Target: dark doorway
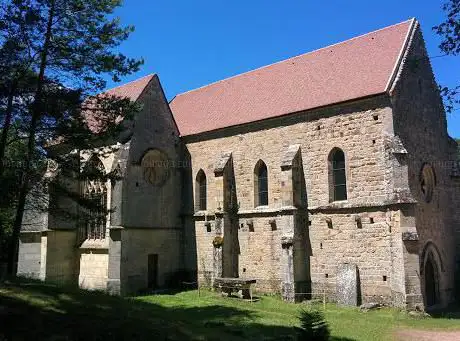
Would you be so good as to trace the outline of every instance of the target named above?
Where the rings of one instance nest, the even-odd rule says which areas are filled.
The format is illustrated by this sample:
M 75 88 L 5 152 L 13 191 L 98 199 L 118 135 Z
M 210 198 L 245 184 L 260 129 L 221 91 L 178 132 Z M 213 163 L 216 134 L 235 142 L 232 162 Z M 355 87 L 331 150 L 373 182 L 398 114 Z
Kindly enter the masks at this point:
M 148 287 L 149 289 L 153 289 L 157 288 L 158 284 L 158 254 L 149 254 L 148 257 Z
M 428 257 L 425 264 L 425 294 L 426 306 L 429 307 L 435 305 L 438 301 L 437 275 L 435 264 L 433 264 L 433 260 L 429 257 Z

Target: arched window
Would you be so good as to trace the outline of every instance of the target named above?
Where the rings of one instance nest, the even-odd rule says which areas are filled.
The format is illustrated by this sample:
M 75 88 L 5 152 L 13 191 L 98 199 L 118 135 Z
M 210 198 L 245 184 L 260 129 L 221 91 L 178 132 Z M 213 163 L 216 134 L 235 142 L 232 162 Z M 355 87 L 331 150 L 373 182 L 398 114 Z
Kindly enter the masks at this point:
M 254 171 L 254 180 L 255 206 L 261 206 L 268 205 L 268 173 L 266 164 L 261 160 L 259 160 L 256 165 Z
M 196 177 L 196 207 L 200 210 L 206 210 L 207 208 L 207 187 L 206 176 L 203 170 L 201 169 L 200 169 Z
M 82 195 L 85 200 L 83 211 L 83 223 L 81 227 L 80 236 L 81 240 L 88 239 L 104 239 L 106 234 L 107 214 L 107 189 L 106 182 L 103 177 L 105 173 L 103 164 L 97 156 L 92 156 L 87 162 L 83 170 L 84 179 L 81 190 L 82 190 Z
M 347 199 L 346 170 L 345 156 L 343 151 L 338 148 L 334 148 L 330 153 L 328 158 L 329 164 L 329 183 L 330 201 L 339 201 Z

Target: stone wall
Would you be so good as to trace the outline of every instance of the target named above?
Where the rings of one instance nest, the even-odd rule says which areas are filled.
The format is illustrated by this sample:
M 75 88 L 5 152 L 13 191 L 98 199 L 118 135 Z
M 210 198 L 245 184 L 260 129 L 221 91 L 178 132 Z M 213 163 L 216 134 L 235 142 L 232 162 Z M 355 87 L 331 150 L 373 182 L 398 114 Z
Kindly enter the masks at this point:
M 80 249 L 79 256 L 79 274 L 78 283 L 81 288 L 95 290 L 104 290 L 107 288 L 108 270 L 108 250 L 104 248 L 94 248 L 90 249 Z
M 238 233 L 240 249 L 239 270 L 240 277 L 247 277 L 256 278 L 257 282 L 256 286 L 258 290 L 269 292 L 279 292 L 282 278 L 281 245 L 281 230 L 272 230 L 272 226 L 270 223 L 270 217 L 259 217 L 255 219 L 251 217 L 253 221 L 253 226 L 251 227 L 246 224 L 244 218 L 239 220 L 242 222 Z
M 114 160 L 125 164 L 126 169 L 124 175 L 121 202 L 116 204 L 122 211 L 120 225 L 127 228 L 148 228 L 152 227 L 175 228 L 181 224 L 179 215 L 182 208 L 181 200 L 177 200 L 181 195 L 182 182 L 179 161 L 181 161 L 180 148 L 177 128 L 157 77 L 154 77 L 138 100 L 143 107 L 136 117 L 133 123 L 133 132 L 129 146 L 129 153 L 124 160 Z M 144 170 L 141 165 L 143 156 L 151 149 L 156 149 L 167 155 L 169 161 L 158 166 L 165 168 L 169 175 L 165 183 L 157 186 L 150 183 L 144 178 Z
M 126 294 L 136 293 L 147 288 L 148 274 L 148 255 L 158 255 L 158 286 L 163 287 L 180 279 L 174 279 L 178 272 L 186 270 L 194 272 L 196 265 L 194 234 L 191 230 L 183 234 L 184 222 L 181 217 L 187 202 L 187 190 L 183 183 L 184 173 L 187 169 L 183 155 L 183 147 L 179 138 L 179 134 L 158 78 L 154 77 L 139 98 L 138 102 L 142 105 L 142 110 L 137 114 L 130 127 L 132 133 L 129 143 L 124 144 L 114 159 L 113 169 L 120 166 L 123 178 L 113 188 L 111 207 L 114 211 L 111 218 L 111 228 L 120 229 L 118 241 L 111 238 L 111 243 L 116 249 L 110 251 L 110 283 L 114 290 Z M 150 150 L 156 150 L 167 156 L 167 161 L 157 165 L 160 171 L 168 174 L 163 183 L 152 183 L 147 180 L 142 162 L 143 158 Z
M 257 280 L 256 288 L 261 291 L 268 292 L 279 292 L 281 289 L 281 281 L 282 277 L 281 266 L 281 233 L 278 229 L 273 231 L 270 222 L 269 224 L 270 217 L 258 218 L 242 218 L 239 220 L 238 237 L 238 246 L 239 250 L 238 263 L 239 267 L 238 271 L 241 278 L 253 278 Z M 214 248 L 212 242 L 216 234 L 214 216 L 210 216 L 209 221 L 210 225 L 207 227 L 203 218 L 196 221 L 196 236 L 198 267 L 198 279 L 201 286 L 211 286 L 214 275 L 215 262 L 214 255 Z M 250 228 L 246 223 L 249 219 L 253 221 L 253 225 Z
M 284 227 L 280 216 L 283 205 L 283 188 L 285 180 L 282 175 L 281 160 L 291 145 L 299 144 L 305 180 L 307 203 L 311 213 L 302 228 L 310 233 L 303 247 L 310 256 L 312 288 L 319 293 L 326 288 L 334 300 L 336 267 L 341 263 L 350 262 L 357 264 L 361 280 L 363 300 L 391 301 L 393 293 L 403 292 L 401 285 L 393 283 L 393 278 L 397 278 L 392 252 L 402 252 L 394 243 L 393 233 L 388 226 L 386 208 L 377 208 L 392 200 L 392 178 L 388 176 L 385 138 L 392 131 L 391 111 L 386 97 L 378 97 L 346 105 L 291 116 L 197 136 L 184 138 L 192 161 L 192 179 L 202 168 L 206 174 L 208 203 L 207 212 L 196 212 L 194 217 L 197 248 L 199 281 L 204 284 L 209 282 L 214 266 L 212 241 L 215 235 L 214 212 L 218 206 L 218 192 L 214 175 L 214 168 L 222 153 L 231 152 L 236 182 L 236 194 L 238 205 L 239 277 L 257 278 L 257 289 L 263 291 L 279 291 L 283 279 L 281 239 Z M 348 201 L 330 204 L 328 176 L 328 155 L 334 147 L 340 148 L 345 152 L 348 193 Z M 268 169 L 269 207 L 254 207 L 254 168 L 259 158 L 266 163 Z M 357 229 L 354 214 L 362 214 L 363 228 Z M 330 218 L 335 226 L 330 230 L 324 220 L 326 216 Z M 374 223 L 369 223 L 369 216 L 374 217 Z M 274 218 L 277 223 L 275 227 L 270 223 Z M 252 220 L 252 226 L 248 227 L 247 220 Z M 308 258 L 304 265 L 308 268 Z M 206 227 L 205 220 L 211 223 Z M 310 270 L 306 269 L 305 277 Z
M 343 263 L 357 264 L 360 286 L 359 296 L 363 302 L 379 302 L 397 305 L 398 297 L 404 293 L 404 288 L 400 284 L 399 274 L 402 269 L 401 265 L 395 259 L 401 250 L 395 242 L 395 235 L 398 235 L 398 224 L 395 211 L 388 209 L 370 208 L 366 210 L 351 211 L 347 213 L 325 212 L 319 212 L 310 216 L 311 226 L 310 234 L 312 251 L 311 264 L 311 273 L 313 289 L 316 292 L 326 292 L 331 299 L 335 299 L 335 294 L 337 282 L 337 265 Z M 328 225 L 324 219 L 330 218 L 332 224 Z M 356 216 L 361 220 L 356 222 Z
M 79 239 L 75 244 L 74 251 L 77 262 L 78 273 L 77 277 L 78 285 L 82 288 L 92 290 L 107 290 L 109 259 L 109 230 L 112 213 L 108 211 L 106 223 L 105 239 L 84 239 L 86 236 L 79 233 L 78 237 L 83 239 Z M 84 163 L 89 160 L 92 155 L 96 154 L 104 167 L 105 174 L 111 173 L 116 154 L 122 146 L 113 145 L 109 147 L 103 147 L 95 149 L 92 152 L 86 151 L 81 152 L 81 157 Z M 112 204 L 112 185 L 109 179 L 106 183 L 106 201 L 108 209 L 112 209 L 116 211 L 120 207 L 114 208 Z
M 216 235 L 215 230 L 214 217 L 212 217 L 212 225 L 206 226 L 206 221 L 202 220 L 195 223 L 195 230 L 197 250 L 197 260 L 198 276 L 198 280 L 201 286 L 209 287 L 212 285 L 212 281 L 214 277 L 214 248 L 212 242 Z
M 41 263 L 41 238 L 42 232 L 23 232 L 20 234 L 19 245 L 18 260 L 17 275 L 27 277 L 33 278 L 40 279 Z
M 49 230 L 41 232 L 22 232 L 20 236 L 20 244 L 18 260 L 18 268 L 17 272 L 18 276 L 30 277 L 62 284 L 76 284 L 78 275 L 78 262 L 75 245 L 76 239 L 76 230 Z
M 417 204 L 412 211 L 408 213 L 406 218 L 412 220 L 405 225 L 418 235 L 418 240 L 406 240 L 403 245 L 405 261 L 405 278 L 408 304 L 422 300 L 420 296 L 424 294 L 423 253 L 429 243 L 436 245 L 442 264 L 437 264 L 440 274 L 439 290 L 440 294 L 440 304 L 444 305 L 452 300 L 454 267 L 453 262 L 455 257 L 453 231 L 453 227 L 458 225 L 458 221 L 452 219 L 454 211 L 458 209 L 459 202 L 452 200 L 451 192 L 453 189 L 451 176 L 452 170 L 452 158 L 450 150 L 451 141 L 447 133 L 447 123 L 441 100 L 428 58 L 420 28 L 417 25 L 410 39 L 410 47 L 404 58 L 404 62 L 394 86 L 391 90 L 394 113 L 394 129 L 395 135 L 399 136 L 407 152 L 404 162 L 407 166 L 409 192 L 416 199 Z M 426 162 L 434 168 L 436 183 L 434 189 L 432 200 L 427 203 L 422 192 L 421 179 L 421 169 Z
M 76 231 L 74 230 L 66 231 L 64 230 L 46 231 L 47 242 L 46 243 L 47 247 L 46 252 L 46 280 L 63 284 L 71 284 L 75 285 L 78 273 L 76 247 Z
M 107 147 L 81 152 L 83 163 L 94 153 L 98 154 L 107 172 L 114 171 L 123 178 L 113 183 L 107 182 L 107 205 L 113 210 L 108 216 L 106 238 L 102 240 L 92 240 L 76 239 L 75 233 L 76 221 L 65 216 L 46 214 L 38 215 L 32 210 L 29 221 L 34 225 L 23 230 L 38 231 L 50 229 L 50 231 L 31 234 L 23 234 L 20 255 L 20 273 L 48 280 L 78 283 L 81 288 L 107 290 L 116 293 L 135 293 L 147 287 L 147 263 L 148 255 L 157 254 L 159 262 L 158 286 L 177 285 L 184 278 L 179 276 L 179 272 L 195 273 L 196 266 L 194 228 L 183 231 L 185 223 L 182 215 L 187 209 L 189 201 L 186 193 L 191 193 L 183 181 L 188 170 L 183 158 L 183 146 L 179 138 L 179 134 L 157 76 L 153 78 L 138 99 L 138 103 L 142 108 L 132 121 L 123 123 L 126 129 L 120 138 L 120 143 L 112 154 Z M 151 149 L 158 150 L 167 155 L 167 163 L 161 165 L 169 174 L 164 183 L 156 184 L 147 181 L 144 168 L 141 164 L 145 154 Z M 53 202 L 73 213 L 78 213 L 76 204 L 67 198 L 59 197 L 52 193 Z M 79 185 L 63 177 L 62 182 L 71 189 L 78 191 Z M 120 231 L 118 240 L 114 241 L 110 233 L 111 229 Z
M 348 193 L 348 201 L 351 205 L 372 202 L 378 202 L 387 198 L 387 184 L 384 174 L 384 142 L 385 134 L 391 127 L 391 110 L 385 96 L 348 105 L 332 107 L 327 109 L 293 115 L 282 118 L 249 124 L 239 128 L 228 128 L 222 131 L 184 138 L 192 163 L 192 175 L 194 179 L 201 168 L 205 172 L 208 182 L 208 212 L 217 209 L 215 185 L 213 181 L 214 167 L 223 152 L 232 152 L 235 174 L 237 181 L 237 197 L 241 210 L 250 210 L 254 208 L 254 167 L 260 158 L 268 167 L 269 207 L 274 208 L 281 207 L 281 158 L 290 145 L 300 144 L 307 188 L 308 207 L 329 205 L 328 168 L 327 159 L 330 151 L 335 147 L 343 149 L 347 161 Z
M 121 240 L 121 263 L 120 267 L 121 283 L 121 292 L 124 294 L 135 294 L 142 290 L 148 289 L 148 254 L 154 254 L 158 255 L 158 267 L 157 288 L 180 286 L 179 280 L 181 280 L 179 272 L 182 270 L 181 247 L 182 234 L 180 229 L 126 229 L 122 231 Z

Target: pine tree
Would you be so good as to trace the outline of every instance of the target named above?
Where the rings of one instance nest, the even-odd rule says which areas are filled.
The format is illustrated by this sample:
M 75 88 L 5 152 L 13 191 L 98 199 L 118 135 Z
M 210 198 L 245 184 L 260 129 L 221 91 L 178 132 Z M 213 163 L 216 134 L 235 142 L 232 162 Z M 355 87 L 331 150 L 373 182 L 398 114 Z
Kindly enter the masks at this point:
M 16 212 L 9 251 L 8 272 L 12 274 L 27 194 L 40 169 L 35 164 L 49 153 L 50 141 L 66 147 L 55 156 L 65 169 L 76 166 L 72 159 L 64 156 L 66 151 L 91 149 L 114 140 L 121 128 L 119 122 L 120 116 L 129 117 L 136 108 L 129 100 L 112 96 L 95 96 L 105 88 L 105 77 L 110 77 L 115 81 L 139 69 L 143 61 L 129 58 L 114 51 L 134 31 L 132 26 L 123 27 L 118 18 L 113 17 L 114 10 L 121 5 L 121 0 L 10 0 L 5 2 L 0 13 L 0 40 L 2 53 L 0 60 L 6 61 L 0 70 L 0 75 L 4 75 L 2 99 L 6 99 L 4 129 L 8 135 L 8 98 L 21 104 L 21 110 L 13 111 L 10 119 L 16 119 L 27 142 L 21 175 Z M 17 52 L 18 59 L 11 58 Z M 8 148 L 4 143 L 0 150 Z
M 317 310 L 301 310 L 299 318 L 300 322 L 299 340 L 320 341 L 324 341 L 329 340 L 330 334 L 329 327 L 326 321 L 322 312 Z

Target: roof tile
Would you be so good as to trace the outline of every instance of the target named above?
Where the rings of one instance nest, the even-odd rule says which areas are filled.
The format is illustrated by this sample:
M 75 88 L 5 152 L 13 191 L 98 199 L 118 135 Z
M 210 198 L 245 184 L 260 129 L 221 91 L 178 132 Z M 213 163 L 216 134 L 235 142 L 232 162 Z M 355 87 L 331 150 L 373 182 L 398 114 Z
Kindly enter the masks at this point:
M 171 101 L 170 105 L 182 136 L 191 135 L 279 116 L 385 92 L 405 45 L 406 38 L 414 20 L 409 20 L 349 40 L 245 73 L 178 95 Z
M 136 101 L 152 78 L 156 75 L 154 73 L 149 75 L 145 76 L 128 83 L 104 91 L 104 94 L 112 95 L 124 98 L 128 98 L 132 101 Z

